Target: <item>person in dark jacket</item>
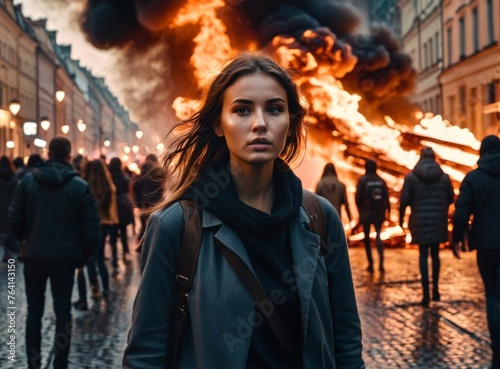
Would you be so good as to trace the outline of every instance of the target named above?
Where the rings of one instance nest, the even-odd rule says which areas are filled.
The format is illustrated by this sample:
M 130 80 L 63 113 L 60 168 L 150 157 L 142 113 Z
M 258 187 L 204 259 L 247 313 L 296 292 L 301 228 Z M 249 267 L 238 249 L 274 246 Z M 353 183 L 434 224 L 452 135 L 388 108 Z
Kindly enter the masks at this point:
M 493 356 L 491 368 L 500 368 L 500 213 L 499 209 L 500 203 L 500 140 L 497 136 L 489 135 L 484 138 L 481 143 L 477 168 L 467 173 L 460 186 L 460 192 L 456 200 L 453 221 L 453 237 L 454 253 L 456 257 L 460 257 L 460 250 L 465 240 L 465 236 L 468 232 L 468 245 L 470 250 L 477 250 L 476 256 L 479 271 L 483 280 L 486 298 L 487 318 Z M 473 219 L 469 230 L 469 221 L 472 215 Z
M 7 262 L 10 258 L 14 257 L 14 254 L 17 248 L 17 241 L 11 232 L 10 232 L 7 220 L 8 210 L 14 194 L 14 192 L 18 182 L 14 167 L 9 157 L 3 155 L 0 159 L 0 245 L 3 245 L 4 251 L 3 262 Z
M 370 230 L 372 224 L 374 226 L 376 233 L 375 241 L 379 257 L 379 272 L 385 272 L 384 265 L 384 246 L 381 237 L 381 230 L 383 222 L 388 216 L 390 208 L 388 188 L 386 183 L 377 173 L 377 163 L 370 159 L 365 162 L 365 167 L 366 173 L 358 181 L 355 199 L 359 214 L 359 223 L 362 224 L 364 233 L 364 243 L 369 265 L 367 269 L 370 273 L 374 272 L 373 260 L 372 256 L 370 240 Z
M 445 174 L 436 160 L 434 150 L 428 146 L 421 150 L 420 158 L 414 168 L 405 178 L 400 198 L 399 221 L 400 226 L 403 227 L 406 208 L 410 207 L 409 229 L 412 237 L 411 243 L 419 244 L 419 264 L 423 294 L 421 303 L 424 307 L 428 306 L 430 301 L 428 263 L 429 249 L 431 254 L 432 264 L 432 280 L 433 284 L 432 295 L 432 301 L 440 301 L 439 284 L 440 261 L 439 256 L 440 243 L 448 241 L 448 210 L 454 199 L 454 190 L 449 176 Z
M 113 182 L 116 188 L 116 195 L 119 223 L 117 229 L 122 245 L 122 259 L 126 261 L 126 256 L 129 252 L 127 230 L 127 226 L 133 222 L 133 208 L 129 193 L 130 183 L 130 179 L 126 177 L 122 169 L 122 163 L 119 157 L 113 157 L 108 164 L 108 168 Z M 110 244 L 112 247 L 112 256 L 113 276 L 116 276 L 118 272 L 117 241 L 117 233 L 110 233 Z
M 54 368 L 67 368 L 70 347 L 72 322 L 71 315 L 71 297 L 73 289 L 75 269 L 86 261 L 100 240 L 100 223 L 96 203 L 87 183 L 80 178 L 69 163 L 71 148 L 70 142 L 64 137 L 54 137 L 49 144 L 49 160 L 37 166 L 32 173 L 26 174 L 21 180 L 16 190 L 8 215 L 8 220 L 12 230 L 18 239 L 22 241 L 19 252 L 19 259 L 24 262 L 24 276 L 28 307 L 26 327 L 26 348 L 28 368 L 41 368 L 41 326 L 44 307 L 46 283 L 50 279 L 51 290 L 56 318 Z M 65 344 L 61 345 L 61 339 Z
M 350 223 L 352 219 L 345 184 L 338 179 L 335 167 L 333 163 L 326 163 L 322 176 L 316 187 L 315 193 L 330 201 L 338 213 L 341 220 L 342 218 L 341 208 L 343 205 Z

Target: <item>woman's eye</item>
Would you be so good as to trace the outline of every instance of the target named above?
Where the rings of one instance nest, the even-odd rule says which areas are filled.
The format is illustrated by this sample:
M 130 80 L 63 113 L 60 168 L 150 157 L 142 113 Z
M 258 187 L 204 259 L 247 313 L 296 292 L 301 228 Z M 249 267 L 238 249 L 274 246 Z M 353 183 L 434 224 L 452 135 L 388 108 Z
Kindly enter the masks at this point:
M 250 110 L 248 108 L 244 107 L 239 107 L 234 110 L 236 112 L 234 113 L 243 114 L 248 114 Z
M 272 114 L 278 114 L 282 112 L 283 112 L 283 108 L 279 106 L 272 106 L 268 108 L 267 111 Z

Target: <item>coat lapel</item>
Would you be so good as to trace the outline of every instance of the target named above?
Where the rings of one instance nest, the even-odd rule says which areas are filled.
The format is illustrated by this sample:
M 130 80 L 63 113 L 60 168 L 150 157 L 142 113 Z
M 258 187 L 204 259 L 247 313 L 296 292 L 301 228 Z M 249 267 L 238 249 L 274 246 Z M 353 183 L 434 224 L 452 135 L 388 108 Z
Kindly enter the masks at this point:
M 319 236 L 305 228 L 309 220 L 305 211 L 301 209 L 300 217 L 295 225 L 290 228 L 290 239 L 292 252 L 293 266 L 301 309 L 301 319 L 304 335 L 306 338 L 309 313 L 311 299 L 311 292 L 316 272 L 319 249 Z

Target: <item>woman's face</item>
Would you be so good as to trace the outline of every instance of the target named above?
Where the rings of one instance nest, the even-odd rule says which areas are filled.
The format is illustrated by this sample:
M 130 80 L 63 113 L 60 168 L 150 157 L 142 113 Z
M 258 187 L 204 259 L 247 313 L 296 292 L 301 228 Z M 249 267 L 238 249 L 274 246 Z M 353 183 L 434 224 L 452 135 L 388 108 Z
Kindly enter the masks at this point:
M 261 166 L 273 162 L 283 149 L 288 135 L 289 135 L 290 121 L 286 91 L 274 78 L 262 73 L 256 73 L 240 77 L 224 93 L 222 110 L 219 124 L 215 128 L 215 133 L 226 140 L 232 164 Z

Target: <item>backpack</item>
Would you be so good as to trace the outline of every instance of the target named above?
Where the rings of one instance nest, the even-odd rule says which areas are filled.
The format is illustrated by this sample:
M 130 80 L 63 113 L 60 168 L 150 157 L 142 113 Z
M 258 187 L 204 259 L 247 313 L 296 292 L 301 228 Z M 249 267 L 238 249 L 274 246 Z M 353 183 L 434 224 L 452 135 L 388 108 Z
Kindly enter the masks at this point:
M 385 193 L 384 183 L 378 179 L 373 181 L 367 181 L 365 186 L 364 195 L 365 208 L 373 211 L 377 211 L 384 210 L 387 201 Z
M 168 368 L 175 368 L 183 329 L 188 312 L 188 304 L 187 297 L 191 288 L 201 245 L 201 238 L 202 232 L 198 209 L 196 207 L 193 201 L 184 199 L 179 201 L 183 209 L 184 217 L 183 237 L 180 250 L 178 270 L 175 283 L 176 289 L 174 307 L 174 315 L 169 334 L 169 339 Z M 310 219 L 309 227 L 311 231 L 319 235 L 321 250 L 324 253 L 326 249 L 326 218 L 321 204 L 317 196 L 308 191 L 303 190 L 303 207 L 306 211 Z M 279 325 L 276 329 L 278 333 L 271 327 L 274 333 L 280 336 L 278 340 L 281 344 L 282 341 L 287 342 L 288 338 L 288 333 L 286 327 Z M 275 324 L 282 324 L 277 317 L 273 316 L 273 319 L 269 322 L 271 326 Z M 250 282 L 256 282 L 255 278 Z M 266 294 L 265 298 L 269 299 Z

